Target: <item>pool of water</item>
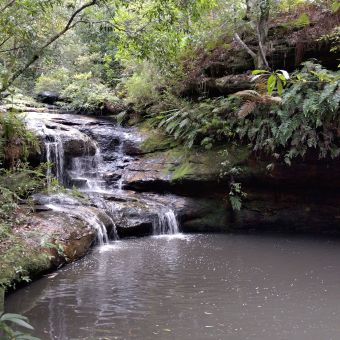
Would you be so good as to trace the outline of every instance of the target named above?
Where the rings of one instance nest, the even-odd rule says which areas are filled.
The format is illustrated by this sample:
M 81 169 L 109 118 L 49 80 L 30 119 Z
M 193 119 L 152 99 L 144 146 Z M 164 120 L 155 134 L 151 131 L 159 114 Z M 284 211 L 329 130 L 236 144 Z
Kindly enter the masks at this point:
M 6 301 L 6 311 L 25 314 L 35 328 L 35 335 L 43 339 L 193 339 L 197 340 L 214 339 L 259 339 L 263 340 L 278 339 L 319 340 L 340 338 L 340 241 L 291 237 L 242 235 L 212 235 L 208 234 L 173 237 L 154 237 L 124 240 L 96 248 L 84 259 L 37 281 L 9 296 Z

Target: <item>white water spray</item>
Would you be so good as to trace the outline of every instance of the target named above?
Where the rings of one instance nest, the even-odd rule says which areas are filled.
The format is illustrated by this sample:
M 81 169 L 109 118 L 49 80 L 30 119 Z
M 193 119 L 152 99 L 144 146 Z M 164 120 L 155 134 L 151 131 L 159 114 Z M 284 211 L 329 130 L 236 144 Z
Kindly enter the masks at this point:
M 168 209 L 159 213 L 153 225 L 153 234 L 156 235 L 172 235 L 179 234 L 179 226 L 175 213 L 172 209 Z
M 46 147 L 46 160 L 48 164 L 47 173 L 46 173 L 48 185 L 48 189 L 50 189 L 52 178 L 52 173 L 54 168 L 54 174 L 60 184 L 64 184 L 64 150 L 62 141 L 59 135 L 55 134 L 53 137 L 53 141 L 46 141 L 45 145 Z
M 60 206 L 52 204 L 48 204 L 47 207 L 54 211 L 67 213 L 68 214 L 73 215 L 80 219 L 85 221 L 88 225 L 96 230 L 97 237 L 97 241 L 99 245 L 104 245 L 109 243 L 109 240 L 105 224 L 101 221 L 97 214 L 92 211 L 88 208 L 84 207 L 70 207 Z

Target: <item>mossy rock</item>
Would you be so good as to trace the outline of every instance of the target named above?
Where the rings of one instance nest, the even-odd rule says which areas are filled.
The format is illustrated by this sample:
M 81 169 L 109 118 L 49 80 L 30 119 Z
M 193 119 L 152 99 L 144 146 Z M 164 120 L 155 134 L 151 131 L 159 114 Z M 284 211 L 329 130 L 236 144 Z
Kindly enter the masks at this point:
M 139 126 L 139 130 L 144 137 L 141 147 L 143 156 L 126 168 L 124 176 L 125 187 L 137 190 L 166 191 L 172 191 L 172 188 L 177 187 L 182 190 L 186 185 L 191 187 L 197 183 L 204 183 L 207 187 L 213 182 L 215 186 L 221 179 L 221 174 L 223 171 L 222 163 L 227 163 L 229 168 L 240 165 L 244 166 L 249 158 L 250 152 L 248 147 L 220 146 L 208 150 L 196 147 L 189 149 L 161 133 L 153 130 L 147 123 Z M 224 151 L 228 149 L 227 153 Z

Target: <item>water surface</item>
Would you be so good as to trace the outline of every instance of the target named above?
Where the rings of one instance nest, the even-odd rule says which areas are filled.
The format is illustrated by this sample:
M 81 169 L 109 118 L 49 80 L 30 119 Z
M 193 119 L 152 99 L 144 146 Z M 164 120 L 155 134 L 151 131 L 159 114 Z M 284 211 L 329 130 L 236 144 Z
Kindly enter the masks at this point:
M 36 329 L 35 335 L 43 339 L 191 339 L 199 340 L 212 339 L 259 339 L 263 340 L 278 339 L 319 340 L 340 338 L 340 241 L 334 241 L 272 236 L 237 235 L 184 235 L 177 237 L 153 237 L 120 241 L 94 249 L 86 258 L 32 284 L 8 297 L 6 304 L 7 311 L 26 314 Z

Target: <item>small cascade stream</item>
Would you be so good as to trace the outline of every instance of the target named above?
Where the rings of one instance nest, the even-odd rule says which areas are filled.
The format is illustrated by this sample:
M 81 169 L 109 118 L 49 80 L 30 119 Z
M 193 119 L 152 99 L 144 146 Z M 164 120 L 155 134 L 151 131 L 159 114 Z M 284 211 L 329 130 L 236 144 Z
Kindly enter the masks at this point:
M 76 188 L 90 200 L 94 206 L 102 210 L 113 226 L 111 238 L 118 239 L 118 235 L 115 220 L 123 214 L 120 202 L 131 200 L 135 203 L 137 198 L 140 202 L 141 207 L 130 213 L 132 221 L 140 221 L 140 225 L 151 224 L 153 235 L 174 235 L 179 234 L 179 225 L 176 215 L 175 208 L 160 195 L 146 196 L 124 190 L 124 173 L 127 166 L 135 159 L 124 150 L 136 144 L 136 132 L 128 128 L 124 128 L 109 121 L 101 120 L 96 118 L 77 115 L 61 114 L 49 114 L 47 119 L 38 114 L 30 114 L 27 124 L 32 130 L 41 135 L 45 145 L 45 159 L 50 165 L 47 170 L 47 176 L 50 187 L 54 177 L 66 188 Z M 48 208 L 58 211 L 63 211 L 82 218 L 97 231 L 99 245 L 110 242 L 104 225 L 96 215 L 90 212 L 90 208 L 65 206 L 61 203 L 55 204 L 49 201 Z M 140 218 L 147 210 L 147 218 Z M 130 223 L 129 217 L 125 223 Z
M 97 235 L 97 241 L 99 245 L 103 245 L 108 243 L 109 239 L 107 231 L 104 223 L 99 219 L 97 215 L 93 213 L 90 209 L 87 209 L 83 207 L 79 207 L 75 210 L 76 209 L 66 208 L 68 207 L 52 204 L 45 205 L 52 210 L 69 214 L 74 215 L 81 219 L 81 217 L 85 219 L 89 226 L 91 226 L 96 229 Z
M 179 234 L 179 225 L 174 210 L 170 209 L 159 212 L 157 217 L 153 225 L 153 234 L 156 235 L 174 235 Z
M 62 186 L 64 183 L 64 175 L 63 177 L 64 169 L 64 155 L 63 144 L 57 133 L 51 138 L 48 138 L 45 143 L 46 153 L 46 161 L 48 164 L 47 174 L 48 188 L 51 185 L 52 177 L 55 177 Z M 50 139 L 54 139 L 51 142 Z

